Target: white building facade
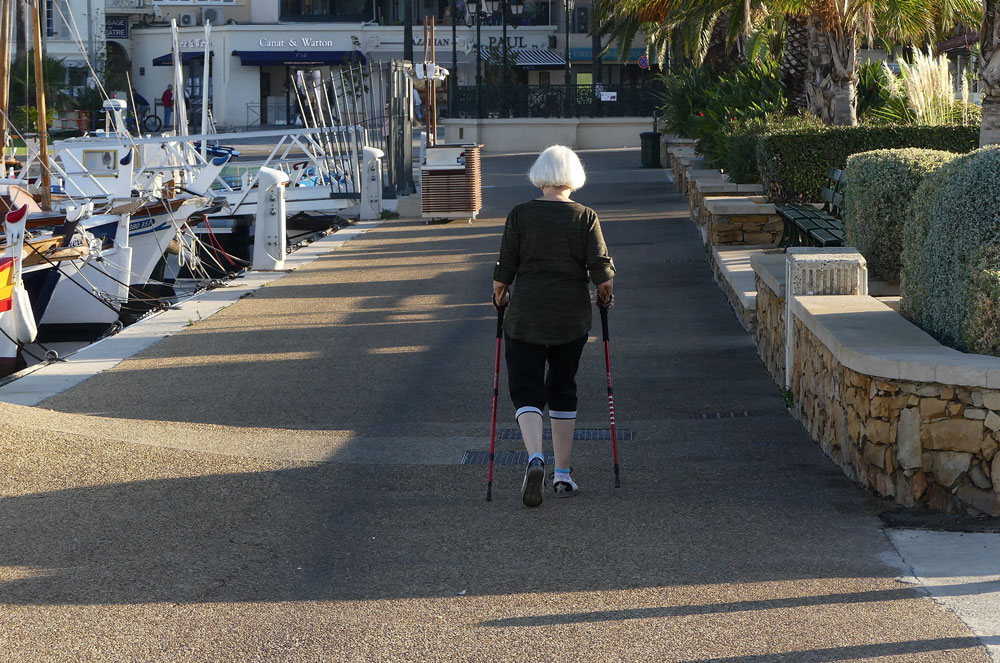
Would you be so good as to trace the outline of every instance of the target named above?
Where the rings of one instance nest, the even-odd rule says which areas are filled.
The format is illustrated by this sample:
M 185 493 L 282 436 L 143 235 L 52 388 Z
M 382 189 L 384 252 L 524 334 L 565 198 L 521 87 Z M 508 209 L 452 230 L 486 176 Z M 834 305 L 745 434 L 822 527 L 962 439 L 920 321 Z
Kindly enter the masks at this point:
M 85 51 L 99 62 L 108 62 L 108 74 L 120 89 L 121 72 L 129 71 L 133 91 L 148 102 L 154 112 L 168 83 L 172 83 L 170 18 L 178 20 L 181 57 L 191 98 L 200 97 L 204 57 L 204 22 L 211 21 L 211 103 L 216 124 L 223 128 L 294 122 L 293 80 L 299 71 L 328 73 L 346 62 L 400 60 L 404 55 L 403 0 L 46 0 L 72 12 L 77 24 L 77 31 L 57 10 L 46 13 L 54 19 L 53 34 L 45 38 L 48 53 L 75 68 Z M 588 34 L 590 0 L 522 0 L 507 26 L 507 48 L 525 55 L 510 60 L 517 82 L 532 85 L 562 85 L 566 79 L 566 30 L 568 17 L 571 82 L 589 83 L 592 76 L 592 39 Z M 458 86 L 476 84 L 477 31 L 465 0 L 455 0 L 454 25 L 451 0 L 414 0 L 413 59 L 424 59 L 423 16 L 434 16 L 437 21 L 435 46 L 437 63 L 455 71 Z M 499 11 L 480 15 L 480 55 L 502 51 L 503 35 Z M 614 84 L 649 75 L 636 67 L 639 49 L 622 63 L 607 57 L 599 79 Z M 70 84 L 81 82 L 77 73 Z

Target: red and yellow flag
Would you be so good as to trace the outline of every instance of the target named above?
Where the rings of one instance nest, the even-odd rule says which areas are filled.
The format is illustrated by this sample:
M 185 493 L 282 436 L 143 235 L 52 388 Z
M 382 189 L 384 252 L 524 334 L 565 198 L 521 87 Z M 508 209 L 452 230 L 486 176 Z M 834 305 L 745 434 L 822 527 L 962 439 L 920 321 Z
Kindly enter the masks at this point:
M 0 312 L 10 311 L 12 307 L 13 283 L 13 272 L 14 258 L 0 258 Z

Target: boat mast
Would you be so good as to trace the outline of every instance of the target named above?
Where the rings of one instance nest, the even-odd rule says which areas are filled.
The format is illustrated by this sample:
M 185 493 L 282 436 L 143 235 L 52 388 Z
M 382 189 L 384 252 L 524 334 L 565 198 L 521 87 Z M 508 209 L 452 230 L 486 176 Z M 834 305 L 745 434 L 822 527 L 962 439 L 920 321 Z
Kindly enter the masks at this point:
M 201 125 L 200 134 L 205 135 L 209 134 L 208 125 L 208 115 L 210 83 L 211 41 L 211 23 L 209 19 L 204 22 L 205 38 L 203 66 L 202 87 Z M 201 141 L 201 155 L 203 160 L 207 162 L 207 140 L 203 138 Z
M 5 152 L 7 132 L 7 119 L 9 95 L 10 54 L 9 41 L 11 29 L 11 9 L 10 0 L 0 0 L 0 169 L 6 175 L 5 158 Z M 10 210 L 5 208 L 4 212 Z
M 40 189 L 43 209 L 51 209 L 51 203 L 50 174 L 47 142 L 48 138 L 45 95 L 44 88 L 42 44 L 41 35 L 41 23 L 39 7 L 41 0 L 34 0 L 31 4 L 34 44 L 34 56 L 37 118 L 39 146 L 39 158 L 41 173 L 41 182 Z

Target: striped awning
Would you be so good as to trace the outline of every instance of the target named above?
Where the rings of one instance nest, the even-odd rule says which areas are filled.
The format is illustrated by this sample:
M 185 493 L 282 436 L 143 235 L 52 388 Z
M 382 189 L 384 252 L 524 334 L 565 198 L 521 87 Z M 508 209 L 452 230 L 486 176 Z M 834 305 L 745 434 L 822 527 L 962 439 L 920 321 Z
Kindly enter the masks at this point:
M 562 55 L 551 49 L 537 48 L 509 48 L 509 52 L 517 68 L 527 70 L 541 70 L 566 69 L 566 62 Z M 481 55 L 484 61 L 493 65 L 502 65 L 502 46 L 491 49 L 481 48 Z

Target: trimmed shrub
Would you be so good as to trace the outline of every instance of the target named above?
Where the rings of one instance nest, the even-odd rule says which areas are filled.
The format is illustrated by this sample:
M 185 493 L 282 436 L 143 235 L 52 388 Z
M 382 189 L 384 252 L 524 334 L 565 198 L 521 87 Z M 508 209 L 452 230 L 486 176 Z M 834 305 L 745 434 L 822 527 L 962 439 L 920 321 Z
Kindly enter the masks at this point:
M 777 116 L 771 115 L 763 118 L 755 118 L 726 127 L 717 136 L 716 141 L 719 158 L 718 166 L 724 170 L 733 182 L 744 184 L 756 184 L 761 182 L 757 162 L 757 145 L 761 138 L 770 134 L 806 128 L 823 126 L 821 120 L 813 115 L 797 116 Z
M 952 152 L 907 148 L 894 150 L 879 150 L 855 154 L 848 158 L 846 169 L 847 181 L 843 212 L 848 244 L 855 246 L 865 257 L 871 272 L 884 280 L 898 282 L 900 277 L 903 225 L 909 214 L 908 209 L 914 192 L 927 175 L 959 155 Z
M 829 168 L 845 168 L 849 155 L 874 150 L 913 147 L 963 153 L 969 152 L 978 146 L 979 128 L 970 126 L 858 126 L 811 128 L 768 135 L 759 140 L 757 151 L 758 166 L 765 194 L 773 202 L 804 202 L 817 200 Z
M 930 323 L 928 315 L 928 305 L 927 286 L 930 279 L 927 273 L 927 254 L 935 249 L 928 245 L 928 235 L 932 217 L 934 203 L 948 184 L 952 171 L 960 167 L 956 162 L 965 157 L 958 157 L 928 175 L 914 191 L 903 228 L 903 241 L 901 253 L 901 267 L 900 278 L 901 296 L 900 313 L 915 324 L 924 329 L 930 331 Z
M 1000 183 L 995 176 L 1000 170 L 1000 148 L 991 147 L 958 157 L 929 175 L 915 193 L 911 206 L 912 222 L 906 225 L 903 254 L 902 313 L 944 344 L 968 352 L 996 352 L 996 319 L 998 296 L 996 285 L 996 256 L 1000 254 Z
M 973 265 L 973 271 L 971 277 L 970 308 L 964 333 L 966 347 L 973 348 L 976 353 L 1000 356 L 1000 247 L 994 245 L 980 251 Z

